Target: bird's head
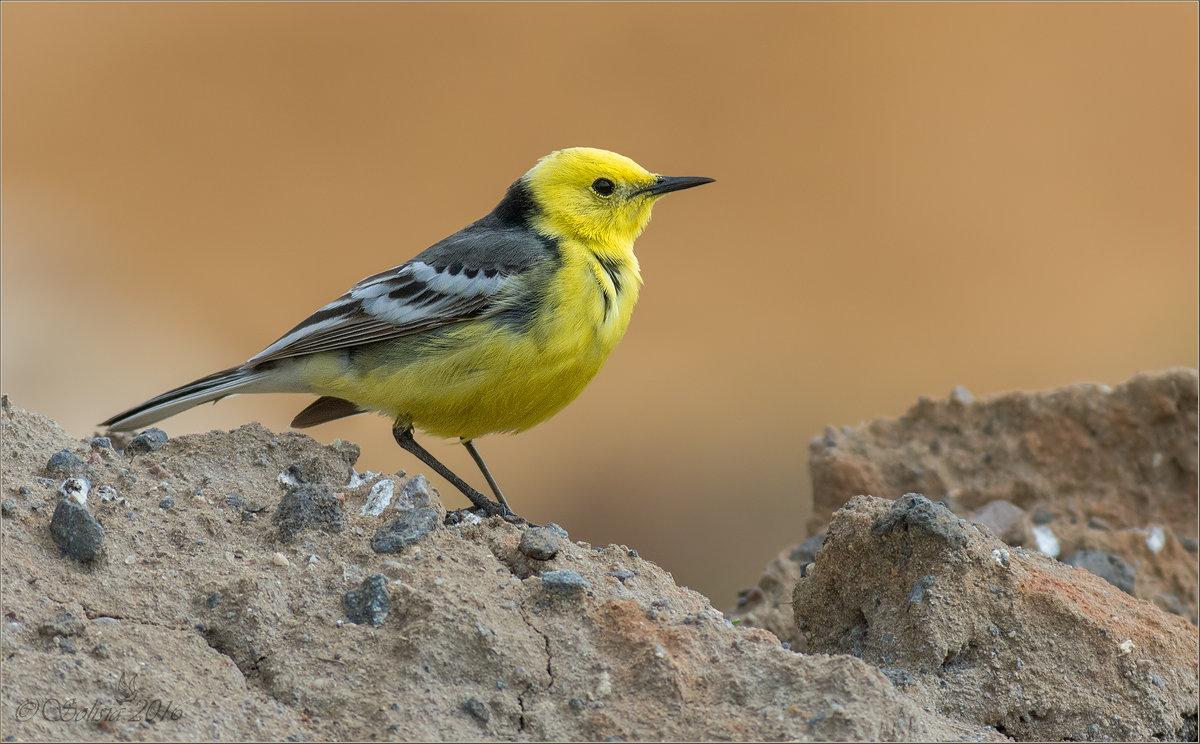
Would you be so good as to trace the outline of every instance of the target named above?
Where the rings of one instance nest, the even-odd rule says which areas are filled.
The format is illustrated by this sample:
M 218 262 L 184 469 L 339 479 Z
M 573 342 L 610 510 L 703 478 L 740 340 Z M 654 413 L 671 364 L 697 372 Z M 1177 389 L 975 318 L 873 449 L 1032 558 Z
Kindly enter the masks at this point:
M 657 199 L 668 193 L 712 182 L 710 178 L 661 176 L 650 172 L 628 157 L 601 149 L 577 147 L 555 151 L 542 158 L 523 178 L 540 212 L 540 219 L 547 221 L 548 227 L 590 240 L 608 244 L 625 244 L 633 241 L 649 223 L 653 205 Z

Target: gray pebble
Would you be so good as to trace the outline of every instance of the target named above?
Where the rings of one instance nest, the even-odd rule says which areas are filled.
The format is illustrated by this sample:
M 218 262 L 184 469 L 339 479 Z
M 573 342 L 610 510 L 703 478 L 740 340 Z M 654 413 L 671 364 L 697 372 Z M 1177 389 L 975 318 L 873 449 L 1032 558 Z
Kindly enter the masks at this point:
M 417 474 L 403 484 L 396 499 L 394 506 L 396 510 L 428 507 L 432 496 L 430 484 L 423 474 Z
M 1097 575 L 1128 594 L 1134 594 L 1136 579 L 1136 570 L 1120 557 L 1099 550 L 1079 550 L 1072 554 L 1066 561 L 1069 565 L 1085 569 L 1092 573 Z
M 101 554 L 105 535 L 103 526 L 88 512 L 87 508 L 70 499 L 63 499 L 57 504 L 50 526 L 50 530 L 55 543 L 63 552 L 76 560 L 83 562 L 93 561 Z
M 1160 676 L 1156 675 L 1151 675 L 1151 682 L 1157 687 L 1161 689 L 1165 688 L 1165 682 Z
M 430 507 L 419 507 L 404 511 L 392 521 L 378 529 L 371 540 L 371 546 L 374 551 L 380 553 L 396 553 L 424 538 L 438 526 L 438 513 Z
M 130 441 L 125 450 L 126 455 L 134 455 L 147 453 L 155 451 L 161 448 L 168 440 L 168 435 L 162 430 L 158 428 L 149 428 L 140 433 Z
M 608 572 L 606 575 L 616 578 L 623 583 L 637 574 L 635 572 L 627 569 L 619 569 L 619 570 Z
M 245 503 L 240 494 L 236 493 L 231 493 L 225 497 L 225 504 L 232 508 L 240 509 L 244 507 Z
M 925 575 L 916 582 L 908 595 L 907 600 L 910 604 L 919 604 L 923 599 L 926 593 L 934 584 L 934 577 L 931 575 Z
M 557 554 L 560 548 L 559 538 L 550 530 L 536 527 L 525 530 L 520 540 L 519 549 L 522 554 L 535 560 L 546 561 L 553 559 Z
M 112 441 L 110 437 L 102 436 L 92 437 L 89 443 L 93 449 L 112 449 Z
M 462 703 L 462 709 L 481 722 L 486 723 L 490 720 L 490 711 L 484 703 L 476 698 L 470 698 Z
M 160 508 L 165 510 L 173 508 L 175 506 L 175 502 L 172 496 L 166 496 L 160 501 L 158 505 Z
M 358 624 L 382 625 L 388 615 L 390 608 L 390 598 L 387 590 L 388 580 L 386 576 L 376 573 L 364 579 L 359 588 L 346 593 L 343 598 L 343 604 L 349 621 Z
M 16 512 L 17 505 L 15 499 L 9 498 L 0 503 L 0 513 L 5 517 L 12 517 Z
M 571 710 L 578 713 L 584 710 L 586 706 L 585 702 L 578 698 L 572 698 L 568 701 L 568 705 Z
M 305 530 L 313 528 L 332 533 L 340 533 L 345 525 L 344 514 L 342 504 L 325 484 L 303 484 L 289 488 L 281 500 L 274 515 L 274 520 L 278 527 L 278 537 L 283 542 L 289 542 Z
M 569 540 L 569 535 L 566 529 L 555 523 L 552 522 L 545 525 L 544 529 L 549 531 L 556 535 L 563 540 Z
M 83 460 L 68 449 L 63 449 L 51 456 L 45 468 L 47 474 L 63 477 L 69 477 L 77 475 L 85 471 L 87 466 Z
M 572 570 L 557 570 L 543 573 L 540 577 L 544 588 L 547 592 L 563 596 L 568 596 L 578 594 L 590 588 L 590 584 L 578 573 Z

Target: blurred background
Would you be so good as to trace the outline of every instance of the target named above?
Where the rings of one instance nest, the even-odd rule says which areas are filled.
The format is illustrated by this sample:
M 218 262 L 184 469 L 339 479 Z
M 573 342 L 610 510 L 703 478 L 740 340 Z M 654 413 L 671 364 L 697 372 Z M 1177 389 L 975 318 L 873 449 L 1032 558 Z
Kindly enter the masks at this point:
M 902 413 L 919 395 L 942 396 L 961 383 L 977 395 L 1087 381 L 1115 384 L 1141 370 L 1197 363 L 1197 6 L 1193 4 L 642 5 L 126 4 L 9 4 L 3 6 L 3 392 L 85 437 L 108 415 L 197 376 L 241 362 L 360 278 L 397 264 L 491 209 L 510 182 L 551 149 L 584 144 L 621 151 L 658 173 L 712 175 L 718 184 L 663 200 L 638 248 L 646 284 L 630 333 L 590 388 L 559 416 L 520 437 L 491 437 L 478 443 L 519 511 L 535 521 L 558 521 L 577 539 L 634 546 L 723 607 L 780 548 L 800 537 L 809 506 L 806 444 L 825 427 Z M 307 397 L 235 397 L 164 422 L 171 435 L 260 421 L 283 430 Z M 365 416 L 308 430 L 322 442 L 342 437 L 363 443 L 361 468 L 416 471 L 418 463 L 394 447 L 386 420 Z M 472 464 L 459 446 L 432 442 L 434 452 L 474 480 Z M 466 502 L 443 486 L 449 506 Z

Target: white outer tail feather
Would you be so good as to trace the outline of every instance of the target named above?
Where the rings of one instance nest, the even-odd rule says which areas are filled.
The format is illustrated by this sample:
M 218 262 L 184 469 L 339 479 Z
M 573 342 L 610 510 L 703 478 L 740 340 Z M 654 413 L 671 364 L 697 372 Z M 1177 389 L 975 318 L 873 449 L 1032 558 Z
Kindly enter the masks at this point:
M 241 367 L 222 371 L 157 396 L 140 405 L 118 414 L 101 424 L 115 431 L 130 431 L 144 427 L 204 403 L 216 400 L 234 394 L 256 392 L 283 392 L 273 385 L 263 385 L 273 377 L 272 370 L 257 370 Z

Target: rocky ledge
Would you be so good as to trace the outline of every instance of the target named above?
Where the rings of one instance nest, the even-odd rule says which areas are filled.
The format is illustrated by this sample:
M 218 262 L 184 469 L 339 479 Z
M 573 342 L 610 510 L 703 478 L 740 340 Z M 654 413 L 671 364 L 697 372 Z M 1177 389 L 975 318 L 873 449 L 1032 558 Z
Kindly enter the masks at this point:
M 1195 738 L 1197 649 L 1194 625 L 1095 576 L 1010 544 L 919 495 L 853 499 L 810 544 L 792 578 L 770 597 L 765 589 L 732 620 L 627 546 L 578 543 L 556 524 L 534 529 L 488 518 L 445 526 L 443 505 L 423 477 L 355 472 L 358 447 L 343 441 L 324 447 L 303 434 L 275 434 L 258 425 L 173 439 L 153 429 L 127 441 L 73 439 L 51 421 L 5 403 L 2 411 L 4 684 L 0 705 L 6 735 L 22 740 L 411 739 L 996 740 L 1011 738 Z M 770 615 L 777 634 L 748 625 Z

